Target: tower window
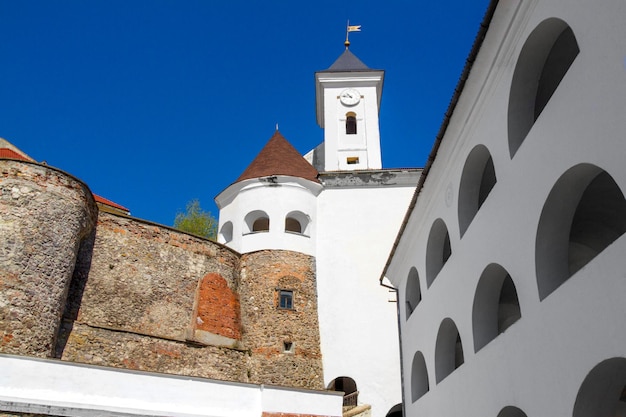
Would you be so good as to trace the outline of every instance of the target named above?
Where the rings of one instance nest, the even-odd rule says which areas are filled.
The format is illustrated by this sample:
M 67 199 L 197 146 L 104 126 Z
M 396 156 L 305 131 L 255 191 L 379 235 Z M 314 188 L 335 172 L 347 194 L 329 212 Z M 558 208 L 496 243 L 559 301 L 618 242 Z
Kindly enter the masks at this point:
M 265 217 L 264 217 L 257 219 L 253 224 L 252 231 L 255 232 L 264 232 L 269 231 L 269 218 Z
M 293 309 L 293 291 L 287 290 L 279 290 L 279 308 L 282 309 Z
M 355 165 L 359 163 L 359 157 L 347 157 L 346 161 L 348 165 Z
M 354 112 L 350 112 L 346 114 L 346 134 L 357 134 L 357 124 L 356 115 Z
M 294 347 L 293 342 L 289 341 L 284 341 L 283 344 L 283 349 L 284 353 L 293 353 L 294 351 Z

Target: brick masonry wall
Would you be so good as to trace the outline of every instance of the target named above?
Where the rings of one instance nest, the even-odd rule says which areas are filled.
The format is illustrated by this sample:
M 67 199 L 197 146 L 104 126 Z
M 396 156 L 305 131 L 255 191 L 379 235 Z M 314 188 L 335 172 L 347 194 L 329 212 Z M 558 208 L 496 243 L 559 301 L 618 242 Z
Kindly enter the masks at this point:
M 0 160 L 0 352 L 45 357 L 52 356 L 56 337 L 80 242 L 94 229 L 97 210 L 91 192 L 82 182 L 61 171 L 42 165 L 22 161 Z
M 87 241 L 79 257 L 70 295 L 57 353 L 63 360 L 127 368 L 247 382 L 247 353 L 241 350 L 208 346 L 193 339 L 193 331 L 201 320 L 208 330 L 230 338 L 240 336 L 239 308 L 237 295 L 239 255 L 215 243 L 164 227 L 127 217 L 100 212 L 97 229 L 92 245 Z
M 208 273 L 201 281 L 198 290 L 196 300 L 195 329 L 206 331 L 226 337 L 241 340 L 240 306 L 238 294 L 229 287 L 226 281 L 221 275 L 214 273 Z
M 208 273 L 217 274 L 223 278 L 227 286 L 234 292 L 237 288 L 238 255 L 217 244 L 164 227 L 107 213 L 100 213 L 86 287 L 83 292 L 77 320 L 85 324 L 183 341 L 193 322 L 194 302 L 199 281 Z
M 319 338 L 314 258 L 291 251 L 262 251 L 242 256 L 218 244 L 168 228 L 122 215 L 98 212 L 91 193 L 85 185 L 67 174 L 46 166 L 18 161 L 0 160 L 0 352 L 43 357 L 55 357 L 68 361 L 235 381 L 323 389 L 322 368 Z M 293 309 L 278 309 L 278 289 L 294 291 Z M 285 352 L 285 343 L 292 344 L 293 350 Z
M 250 382 L 294 386 L 313 389 L 323 389 L 323 378 L 319 334 L 314 258 L 297 252 L 274 250 L 255 252 L 241 256 L 240 293 L 242 313 L 241 319 L 244 330 L 243 339 L 246 346 L 251 351 Z M 293 309 L 288 310 L 278 308 L 278 289 L 291 290 L 294 294 Z M 293 353 L 285 352 L 284 342 L 293 343 Z

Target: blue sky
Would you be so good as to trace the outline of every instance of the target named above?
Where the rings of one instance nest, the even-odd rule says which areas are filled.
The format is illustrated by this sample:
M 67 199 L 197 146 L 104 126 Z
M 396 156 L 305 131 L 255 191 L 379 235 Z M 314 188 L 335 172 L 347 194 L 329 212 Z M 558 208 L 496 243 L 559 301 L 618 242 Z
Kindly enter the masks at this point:
M 343 51 L 346 21 L 362 25 L 362 32 L 351 33 L 351 51 L 371 68 L 386 70 L 380 117 L 383 167 L 423 167 L 487 6 L 489 0 L 435 2 L 401 0 L 377 1 L 254 1 L 92 0 L 24 1 L 0 0 L 0 135 L 37 160 L 66 171 L 87 183 L 93 192 L 128 207 L 135 217 L 169 225 L 189 200 L 196 198 L 217 217 L 213 198 L 239 176 L 273 134 L 277 122 L 282 134 L 303 154 L 321 142 L 324 134 L 315 121 L 314 71 L 327 69 Z

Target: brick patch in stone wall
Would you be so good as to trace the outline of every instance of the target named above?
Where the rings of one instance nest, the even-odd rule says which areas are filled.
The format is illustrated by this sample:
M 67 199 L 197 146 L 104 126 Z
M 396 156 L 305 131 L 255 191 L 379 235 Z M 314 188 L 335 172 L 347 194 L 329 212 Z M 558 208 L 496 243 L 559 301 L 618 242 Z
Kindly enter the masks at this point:
M 241 340 L 240 307 L 238 295 L 228 287 L 226 280 L 220 275 L 216 273 L 209 273 L 203 277 L 198 288 L 197 301 L 197 313 L 195 319 L 195 328 L 201 330 L 217 334 L 228 338 Z

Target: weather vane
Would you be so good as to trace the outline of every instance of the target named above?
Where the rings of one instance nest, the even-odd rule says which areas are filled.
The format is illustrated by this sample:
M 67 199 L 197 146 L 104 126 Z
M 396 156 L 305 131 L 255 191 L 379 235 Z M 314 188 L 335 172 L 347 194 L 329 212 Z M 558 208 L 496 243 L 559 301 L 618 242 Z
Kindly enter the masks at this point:
M 352 32 L 360 32 L 361 30 L 361 25 L 350 25 L 349 20 L 347 21 L 346 38 L 344 45 L 346 46 L 346 50 L 350 45 L 349 38 L 349 33 Z

